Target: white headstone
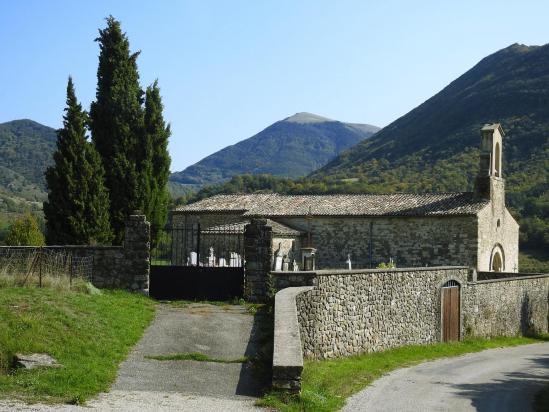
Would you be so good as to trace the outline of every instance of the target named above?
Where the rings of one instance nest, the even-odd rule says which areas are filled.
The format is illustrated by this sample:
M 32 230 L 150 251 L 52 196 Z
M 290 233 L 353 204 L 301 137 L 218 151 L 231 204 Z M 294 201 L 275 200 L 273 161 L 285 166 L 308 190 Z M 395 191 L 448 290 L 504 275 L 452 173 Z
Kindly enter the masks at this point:
M 191 252 L 190 253 L 190 263 L 192 266 L 196 266 L 197 264 L 197 253 L 193 251 Z
M 208 266 L 213 267 L 215 266 L 215 258 L 214 251 L 213 247 L 210 247 L 209 250 L 208 262 Z
M 275 265 L 274 270 L 277 271 L 281 271 L 282 269 L 282 267 L 283 257 L 279 255 L 278 254 L 275 258 Z
M 226 259 L 222 257 L 219 258 L 219 262 L 218 266 L 220 267 L 224 267 L 228 266 L 226 264 Z

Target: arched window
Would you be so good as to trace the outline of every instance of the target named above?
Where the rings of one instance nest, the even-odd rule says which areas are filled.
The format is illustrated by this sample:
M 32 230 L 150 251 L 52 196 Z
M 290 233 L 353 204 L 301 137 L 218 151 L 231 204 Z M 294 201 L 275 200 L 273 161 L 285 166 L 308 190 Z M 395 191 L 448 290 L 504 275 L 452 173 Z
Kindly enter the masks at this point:
M 501 148 L 499 142 L 496 143 L 495 152 L 495 176 L 497 177 L 501 177 Z
M 491 255 L 490 270 L 494 272 L 503 272 L 505 269 L 505 260 L 504 253 L 502 248 L 500 244 L 496 245 L 492 251 Z

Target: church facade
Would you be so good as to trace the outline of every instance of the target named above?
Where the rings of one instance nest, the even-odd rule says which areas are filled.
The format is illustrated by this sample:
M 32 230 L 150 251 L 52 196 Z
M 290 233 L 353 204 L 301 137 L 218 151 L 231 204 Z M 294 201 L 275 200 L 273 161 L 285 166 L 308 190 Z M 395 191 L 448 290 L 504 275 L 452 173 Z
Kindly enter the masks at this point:
M 347 195 L 294 195 L 260 194 L 218 195 L 172 210 L 172 222 L 174 226 L 200 223 L 203 228 L 239 223 L 244 225 L 253 219 L 268 219 L 276 225 L 273 242 L 273 255 L 285 262 L 296 262 L 301 270 L 304 265 L 304 253 L 315 251 L 316 269 L 355 268 L 374 268 L 383 263 L 393 262 L 397 267 L 466 266 L 481 271 L 518 272 L 518 238 L 519 226 L 505 206 L 505 190 L 502 155 L 504 132 L 499 124 L 489 124 L 481 128 L 481 136 L 479 169 L 473 192 L 425 194 Z M 285 234 L 277 238 L 276 232 Z

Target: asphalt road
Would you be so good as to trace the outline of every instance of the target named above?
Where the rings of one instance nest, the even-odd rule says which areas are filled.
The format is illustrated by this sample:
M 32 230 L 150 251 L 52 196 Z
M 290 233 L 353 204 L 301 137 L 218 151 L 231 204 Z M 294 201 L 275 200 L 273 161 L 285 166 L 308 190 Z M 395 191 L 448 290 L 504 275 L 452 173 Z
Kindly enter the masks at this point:
M 343 412 L 367 411 L 478 411 L 482 412 L 531 411 L 534 397 L 539 390 L 549 383 L 549 343 L 542 343 L 511 348 L 495 349 L 458 357 L 424 363 L 417 366 L 397 370 L 377 380 L 370 386 L 349 399 Z

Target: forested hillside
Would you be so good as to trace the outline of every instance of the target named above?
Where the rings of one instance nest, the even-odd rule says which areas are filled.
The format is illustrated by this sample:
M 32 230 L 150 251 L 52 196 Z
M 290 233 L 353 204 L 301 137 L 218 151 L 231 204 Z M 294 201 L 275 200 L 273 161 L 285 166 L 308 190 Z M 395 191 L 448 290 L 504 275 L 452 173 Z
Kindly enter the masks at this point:
M 45 126 L 31 120 L 16 120 L 0 124 L 0 192 L 31 201 L 42 201 L 45 196 L 45 186 L 44 171 L 51 163 L 56 140 L 56 133 L 55 129 Z

